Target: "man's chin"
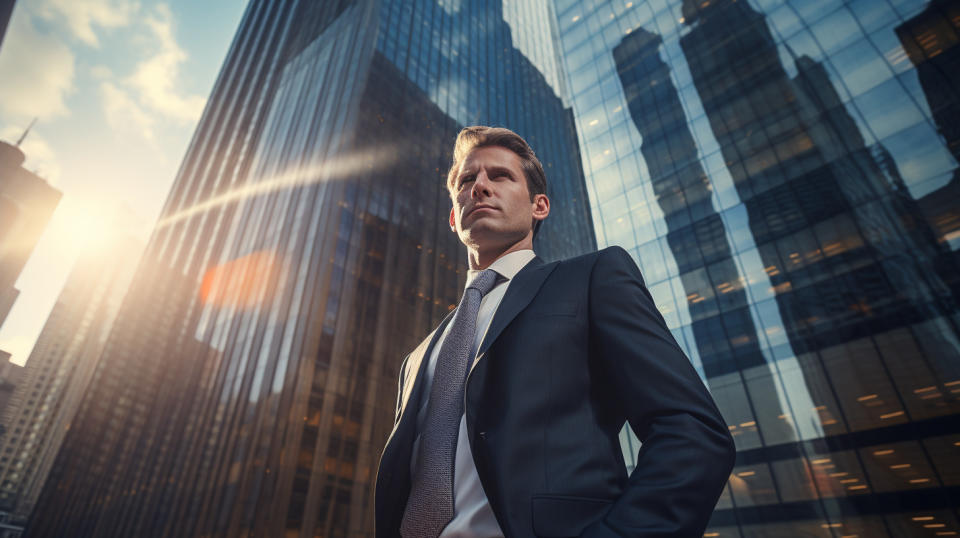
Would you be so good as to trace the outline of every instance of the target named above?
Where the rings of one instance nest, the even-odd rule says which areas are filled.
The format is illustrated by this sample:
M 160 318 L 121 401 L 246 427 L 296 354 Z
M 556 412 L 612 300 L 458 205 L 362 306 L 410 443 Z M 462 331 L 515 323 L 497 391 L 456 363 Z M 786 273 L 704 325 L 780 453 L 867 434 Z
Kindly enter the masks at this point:
M 469 246 L 486 243 L 492 240 L 498 235 L 496 229 L 483 223 L 471 223 L 470 227 L 462 230 L 459 235 L 462 242 Z
M 483 250 L 490 247 L 497 248 L 504 246 L 508 246 L 520 241 L 524 238 L 524 234 L 520 233 L 509 233 L 491 226 L 471 226 L 470 228 L 461 232 L 460 237 L 462 243 L 469 247 Z

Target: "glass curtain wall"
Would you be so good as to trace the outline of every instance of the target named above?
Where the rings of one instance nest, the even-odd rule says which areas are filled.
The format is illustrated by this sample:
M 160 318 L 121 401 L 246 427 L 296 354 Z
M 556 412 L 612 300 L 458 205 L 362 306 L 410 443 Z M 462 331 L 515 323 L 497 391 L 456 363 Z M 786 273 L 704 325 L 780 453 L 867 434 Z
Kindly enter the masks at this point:
M 960 502 L 960 339 L 957 294 L 960 199 L 957 188 L 958 35 L 960 8 L 948 1 L 819 1 L 790 3 L 777 0 L 589 1 L 555 0 L 554 6 L 564 70 L 577 125 L 598 245 L 621 244 L 633 253 L 667 322 L 710 387 L 737 443 L 738 461 L 706 536 L 935 536 L 959 533 L 956 508 Z
M 462 126 L 479 123 L 509 126 L 529 140 L 546 167 L 554 210 L 535 247 L 547 259 L 577 255 L 596 248 L 572 115 L 535 65 L 516 49 L 499 5 L 478 1 L 252 1 L 249 5 L 94 376 L 26 527 L 28 536 L 373 536 L 372 489 L 379 455 L 393 422 L 398 367 L 403 357 L 455 306 L 466 277 L 466 255 L 447 223 L 450 201 L 444 185 L 454 139 Z

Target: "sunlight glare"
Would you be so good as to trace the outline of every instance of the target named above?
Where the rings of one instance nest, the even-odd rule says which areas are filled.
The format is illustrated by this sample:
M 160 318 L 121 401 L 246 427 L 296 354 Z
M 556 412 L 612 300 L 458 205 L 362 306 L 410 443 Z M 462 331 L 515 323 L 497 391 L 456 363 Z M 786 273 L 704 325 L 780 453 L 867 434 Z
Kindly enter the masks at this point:
M 363 171 L 368 172 L 385 168 L 398 160 L 398 148 L 386 147 L 360 151 L 336 157 L 314 165 L 289 169 L 272 177 L 250 179 L 246 184 L 176 212 L 159 220 L 157 226 L 158 230 L 195 215 L 235 202 L 240 201 L 278 190 L 345 178 Z

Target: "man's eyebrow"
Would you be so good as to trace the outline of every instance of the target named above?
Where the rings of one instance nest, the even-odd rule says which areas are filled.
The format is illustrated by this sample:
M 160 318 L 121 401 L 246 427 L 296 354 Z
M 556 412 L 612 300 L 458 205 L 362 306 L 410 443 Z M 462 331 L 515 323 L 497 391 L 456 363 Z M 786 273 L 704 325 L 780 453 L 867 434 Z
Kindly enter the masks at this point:
M 487 168 L 488 175 L 495 177 L 504 176 L 514 177 L 514 173 L 509 168 L 500 166 L 491 166 Z M 463 167 L 454 180 L 459 181 L 467 177 L 477 175 L 477 169 L 472 167 L 471 168 Z
M 511 177 L 515 176 L 509 168 L 505 167 L 493 166 L 488 168 L 488 174 L 495 177 L 505 175 Z

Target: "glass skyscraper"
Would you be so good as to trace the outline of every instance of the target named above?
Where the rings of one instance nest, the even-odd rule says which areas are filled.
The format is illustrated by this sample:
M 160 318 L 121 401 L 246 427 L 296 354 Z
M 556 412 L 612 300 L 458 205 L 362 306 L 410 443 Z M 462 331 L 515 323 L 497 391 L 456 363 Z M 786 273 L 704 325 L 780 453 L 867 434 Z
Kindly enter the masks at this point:
M 613 244 L 631 251 L 669 327 L 710 389 L 738 446 L 737 464 L 705 534 L 712 537 L 951 536 L 960 534 L 960 166 L 960 6 L 948 0 L 503 0 L 258 1 L 251 2 L 84 399 L 26 528 L 30 536 L 370 536 L 374 466 L 392 422 L 398 361 L 454 306 L 465 278 L 464 252 L 445 222 L 450 202 L 443 186 L 453 139 L 461 126 L 480 123 L 508 126 L 528 139 L 545 164 L 553 208 L 535 247 L 544 258 L 561 258 Z M 630 469 L 637 465 L 638 440 L 624 429 L 623 448 Z
M 2 326 L 19 294 L 15 284 L 48 223 L 62 196 L 60 191 L 52 187 L 41 177 L 23 167 L 26 156 L 19 146 L 0 141 L 0 326 Z
M 573 256 L 596 248 L 572 114 L 539 69 L 516 48 L 499 4 L 484 2 L 255 0 L 250 3 L 145 254 L 105 346 L 89 390 L 72 423 L 26 529 L 27 536 L 371 536 L 373 487 L 379 454 L 393 424 L 397 374 L 402 358 L 455 306 L 466 277 L 466 253 L 447 223 L 450 203 L 445 184 L 454 138 L 461 127 L 477 123 L 509 126 L 530 141 L 544 164 L 553 201 L 551 218 L 537 237 L 536 251 L 546 259 Z
M 706 380 L 737 443 L 738 462 L 707 531 L 708 536 L 942 536 L 958 533 L 956 506 L 960 505 L 960 338 L 956 295 L 958 231 L 956 109 L 960 104 L 956 76 L 960 9 L 952 2 L 717 0 L 594 2 L 557 0 L 555 7 L 563 66 L 578 127 L 598 245 L 618 244 L 632 251 L 667 322 Z

